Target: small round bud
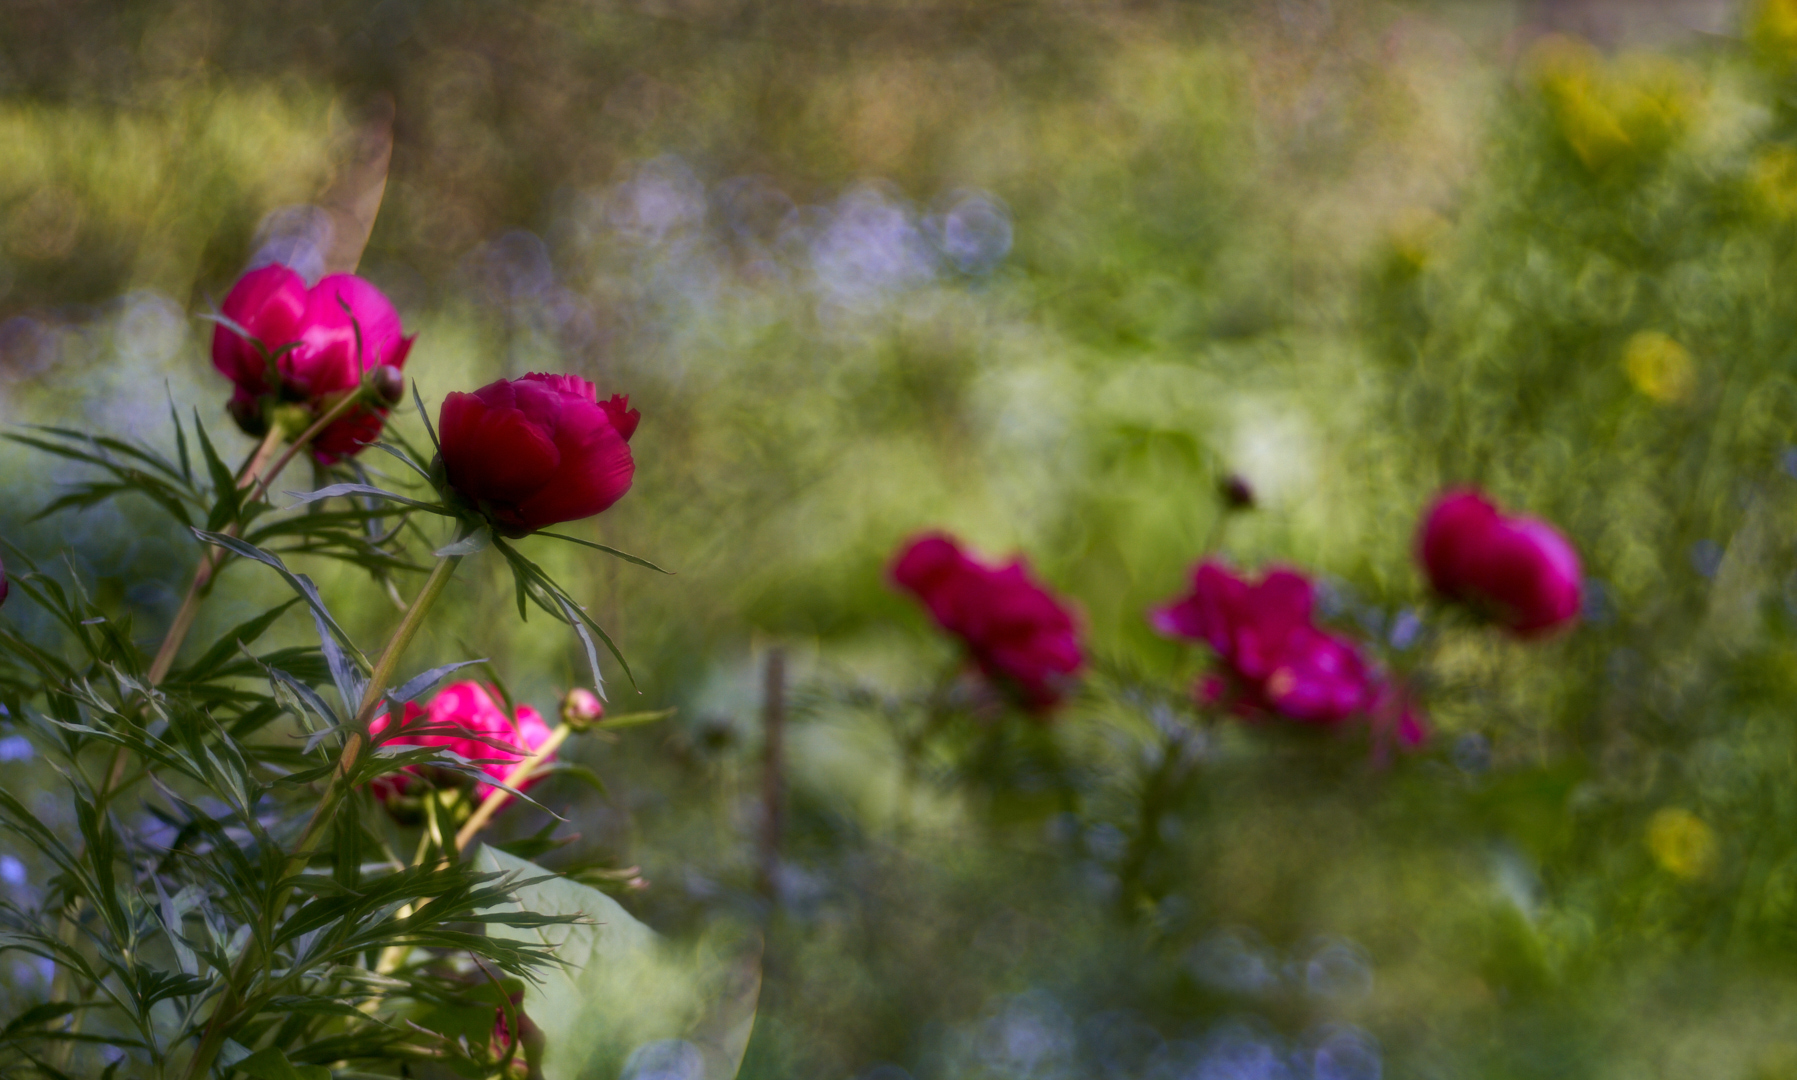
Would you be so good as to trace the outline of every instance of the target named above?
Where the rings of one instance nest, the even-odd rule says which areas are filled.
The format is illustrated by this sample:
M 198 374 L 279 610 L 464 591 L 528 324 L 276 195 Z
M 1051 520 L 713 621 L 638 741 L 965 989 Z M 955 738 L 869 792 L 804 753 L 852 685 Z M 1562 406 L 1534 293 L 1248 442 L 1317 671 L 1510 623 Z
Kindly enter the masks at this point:
M 583 688 L 574 688 L 567 693 L 561 707 L 561 718 L 573 731 L 582 731 L 601 720 L 604 714 L 603 704 L 594 693 Z
M 405 389 L 405 382 L 403 374 L 400 369 L 391 365 L 382 365 L 371 372 L 369 385 L 374 396 L 389 407 L 398 405 L 403 398 Z
M 227 404 L 227 411 L 239 428 L 247 435 L 257 438 L 264 436 L 268 430 L 259 399 L 245 397 L 233 396 Z
M 1254 490 L 1245 478 L 1232 472 L 1219 483 L 1219 495 L 1228 510 L 1253 510 L 1256 504 Z

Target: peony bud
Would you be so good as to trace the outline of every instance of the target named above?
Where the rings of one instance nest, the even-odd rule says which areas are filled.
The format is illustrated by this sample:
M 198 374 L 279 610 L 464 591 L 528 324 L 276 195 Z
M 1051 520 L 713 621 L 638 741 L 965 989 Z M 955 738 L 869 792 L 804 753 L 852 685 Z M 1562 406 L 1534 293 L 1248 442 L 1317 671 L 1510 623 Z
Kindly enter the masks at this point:
M 583 688 L 574 688 L 568 692 L 563 701 L 560 713 L 561 719 L 572 730 L 578 732 L 585 730 L 602 719 L 604 715 L 604 707 L 602 701 L 592 692 Z
M 641 416 L 622 395 L 600 402 L 594 385 L 576 376 L 531 373 L 518 380 L 499 380 L 472 393 L 450 393 L 440 409 L 438 428 L 447 486 L 481 508 L 503 535 L 518 537 L 557 523 L 589 517 L 608 508 L 627 492 L 634 476 L 634 463 L 628 443 Z
M 1231 473 L 1219 483 L 1219 494 L 1226 508 L 1232 511 L 1253 510 L 1256 505 L 1255 492 L 1246 479 L 1238 474 Z
M 405 389 L 405 381 L 403 373 L 398 367 L 384 364 L 375 370 L 370 377 L 370 386 L 374 396 L 388 407 L 397 406 L 403 398 Z

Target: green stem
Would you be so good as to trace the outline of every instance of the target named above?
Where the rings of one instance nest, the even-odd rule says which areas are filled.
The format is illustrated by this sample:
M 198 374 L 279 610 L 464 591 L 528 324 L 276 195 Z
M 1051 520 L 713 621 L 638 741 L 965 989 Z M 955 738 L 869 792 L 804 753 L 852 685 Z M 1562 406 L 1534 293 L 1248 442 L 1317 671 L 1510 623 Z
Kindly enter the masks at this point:
M 327 824 L 335 819 L 335 808 L 348 790 L 347 780 L 368 742 L 367 730 L 389 686 L 400 659 L 423 624 L 424 618 L 449 582 L 462 556 L 448 556 L 441 558 L 395 630 L 373 668 L 365 692 L 331 778 L 312 815 L 286 861 L 283 879 L 302 871 Z M 252 937 L 233 969 L 227 987 L 183 1075 L 189 1080 L 199 1080 L 209 1072 L 241 1007 L 249 974 L 259 965 L 257 938 Z M 264 913 L 266 919 L 277 919 L 286 906 L 291 889 L 281 890 Z

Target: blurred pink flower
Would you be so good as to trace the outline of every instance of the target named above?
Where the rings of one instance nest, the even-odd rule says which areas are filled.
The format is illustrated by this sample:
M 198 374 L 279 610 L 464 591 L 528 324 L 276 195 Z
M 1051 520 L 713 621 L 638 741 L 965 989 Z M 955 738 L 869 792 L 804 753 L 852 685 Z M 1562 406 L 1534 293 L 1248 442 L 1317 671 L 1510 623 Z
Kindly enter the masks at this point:
M 220 323 L 213 332 L 212 351 L 213 366 L 233 382 L 232 415 L 247 418 L 261 418 L 263 401 L 304 402 L 320 412 L 328 396 L 357 389 L 364 374 L 382 366 L 403 369 L 414 339 L 404 336 L 399 317 L 387 299 L 370 282 L 351 274 L 333 274 L 308 290 L 299 274 L 277 263 L 245 273 L 226 296 L 220 310 L 235 326 Z M 379 435 L 387 410 L 363 405 L 336 421 L 313 441 L 313 453 L 327 463 L 356 453 Z
M 471 680 L 446 687 L 424 708 L 408 702 L 400 733 L 381 745 L 414 746 L 441 746 L 469 760 L 484 762 L 478 767 L 494 780 L 503 781 L 511 769 L 550 737 L 551 731 L 540 714 L 528 704 L 519 704 L 515 723 L 505 713 L 488 689 Z M 375 779 L 369 787 L 384 802 L 406 793 L 418 777 L 418 767 L 407 766 L 404 770 Z M 385 713 L 371 723 L 370 732 L 378 736 L 390 722 Z M 486 782 L 475 783 L 475 798 L 484 799 L 494 787 Z M 424 734 L 409 734 L 408 728 L 432 728 Z M 535 782 L 527 780 L 516 787 L 521 791 Z M 503 745 L 494 745 L 472 736 L 480 736 Z
M 1195 567 L 1191 594 L 1150 613 L 1150 624 L 1163 635 L 1201 641 L 1211 648 L 1223 665 L 1223 673 L 1202 680 L 1196 694 L 1204 703 L 1219 704 L 1246 718 L 1274 714 L 1301 722 L 1329 726 L 1367 712 L 1380 690 L 1380 682 L 1355 645 L 1313 625 L 1314 590 L 1310 579 L 1294 571 L 1274 568 L 1257 585 L 1236 575 L 1218 561 L 1206 560 Z
M 1015 690 L 1026 708 L 1043 716 L 1060 703 L 1074 675 L 1082 668 L 1084 660 L 1074 619 L 1068 605 L 1031 578 L 1022 560 L 994 568 L 969 557 L 953 539 L 939 532 L 918 536 L 902 547 L 890 570 L 893 583 L 917 596 L 940 627 L 963 640 L 977 665 L 989 679 Z
M 1422 523 L 1417 541 L 1418 557 L 1433 587 L 1442 594 L 1485 610 L 1500 624 L 1520 636 L 1538 635 L 1576 618 L 1581 606 L 1582 577 L 1579 557 L 1569 541 L 1550 524 L 1533 518 L 1503 516 L 1481 492 L 1468 489 L 1447 492 L 1436 501 Z

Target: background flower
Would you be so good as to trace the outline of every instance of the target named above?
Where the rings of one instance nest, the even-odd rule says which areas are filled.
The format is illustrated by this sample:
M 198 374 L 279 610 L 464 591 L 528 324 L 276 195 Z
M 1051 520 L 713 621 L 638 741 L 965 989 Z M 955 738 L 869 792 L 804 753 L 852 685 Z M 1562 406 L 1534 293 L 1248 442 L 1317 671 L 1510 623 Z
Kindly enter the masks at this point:
M 502 781 L 514 766 L 550 737 L 550 727 L 531 705 L 519 703 L 515 720 L 507 717 L 492 691 L 478 683 L 468 680 L 446 687 L 424 708 L 408 702 L 400 733 L 384 741 L 384 745 L 417 746 L 441 746 L 469 760 L 483 762 L 479 767 L 494 780 Z M 383 802 L 409 791 L 419 774 L 417 768 L 409 766 L 404 770 L 377 779 L 370 787 Z M 381 715 L 369 726 L 372 733 L 378 736 L 389 725 L 389 716 Z M 475 782 L 475 797 L 483 800 L 493 788 L 486 782 Z M 517 785 L 520 791 L 534 784 L 534 778 Z M 427 733 L 411 734 L 413 728 L 427 729 Z M 504 745 L 490 745 L 488 738 Z
M 1536 519 L 1504 517 L 1480 491 L 1462 490 L 1441 495 L 1425 517 L 1418 536 L 1418 557 L 1433 587 L 1442 594 L 1486 610 L 1511 631 L 1525 636 L 1546 632 L 1577 617 L 1581 606 L 1582 576 L 1579 558 L 1569 541 L 1550 524 Z
M 939 626 L 963 640 L 984 675 L 1016 690 L 1026 707 L 1041 714 L 1060 704 L 1069 680 L 1084 664 L 1073 616 L 1066 604 L 1030 578 L 1023 560 L 994 568 L 969 557 L 952 538 L 938 532 L 916 537 L 902 548 L 891 569 L 892 581 L 921 600 Z
M 328 396 L 357 390 L 365 373 L 383 365 L 402 370 L 414 340 L 404 336 L 399 317 L 385 296 L 370 283 L 352 274 L 330 274 L 309 290 L 296 272 L 278 263 L 247 272 L 227 294 L 220 311 L 233 325 L 221 323 L 213 329 L 212 364 L 233 381 L 232 415 L 262 423 L 265 406 L 275 402 L 302 402 L 321 412 Z M 387 409 L 372 405 L 359 407 L 332 424 L 313 441 L 313 453 L 327 463 L 355 453 L 378 437 Z
M 1223 704 L 1238 714 L 1250 717 L 1271 713 L 1307 723 L 1336 724 L 1369 709 L 1380 685 L 1356 646 L 1313 625 L 1314 589 L 1309 579 L 1296 571 L 1274 568 L 1257 584 L 1236 575 L 1219 562 L 1207 559 L 1194 570 L 1192 593 L 1150 613 L 1150 622 L 1161 634 L 1204 642 L 1216 653 L 1225 671 L 1200 683 L 1199 698 Z

